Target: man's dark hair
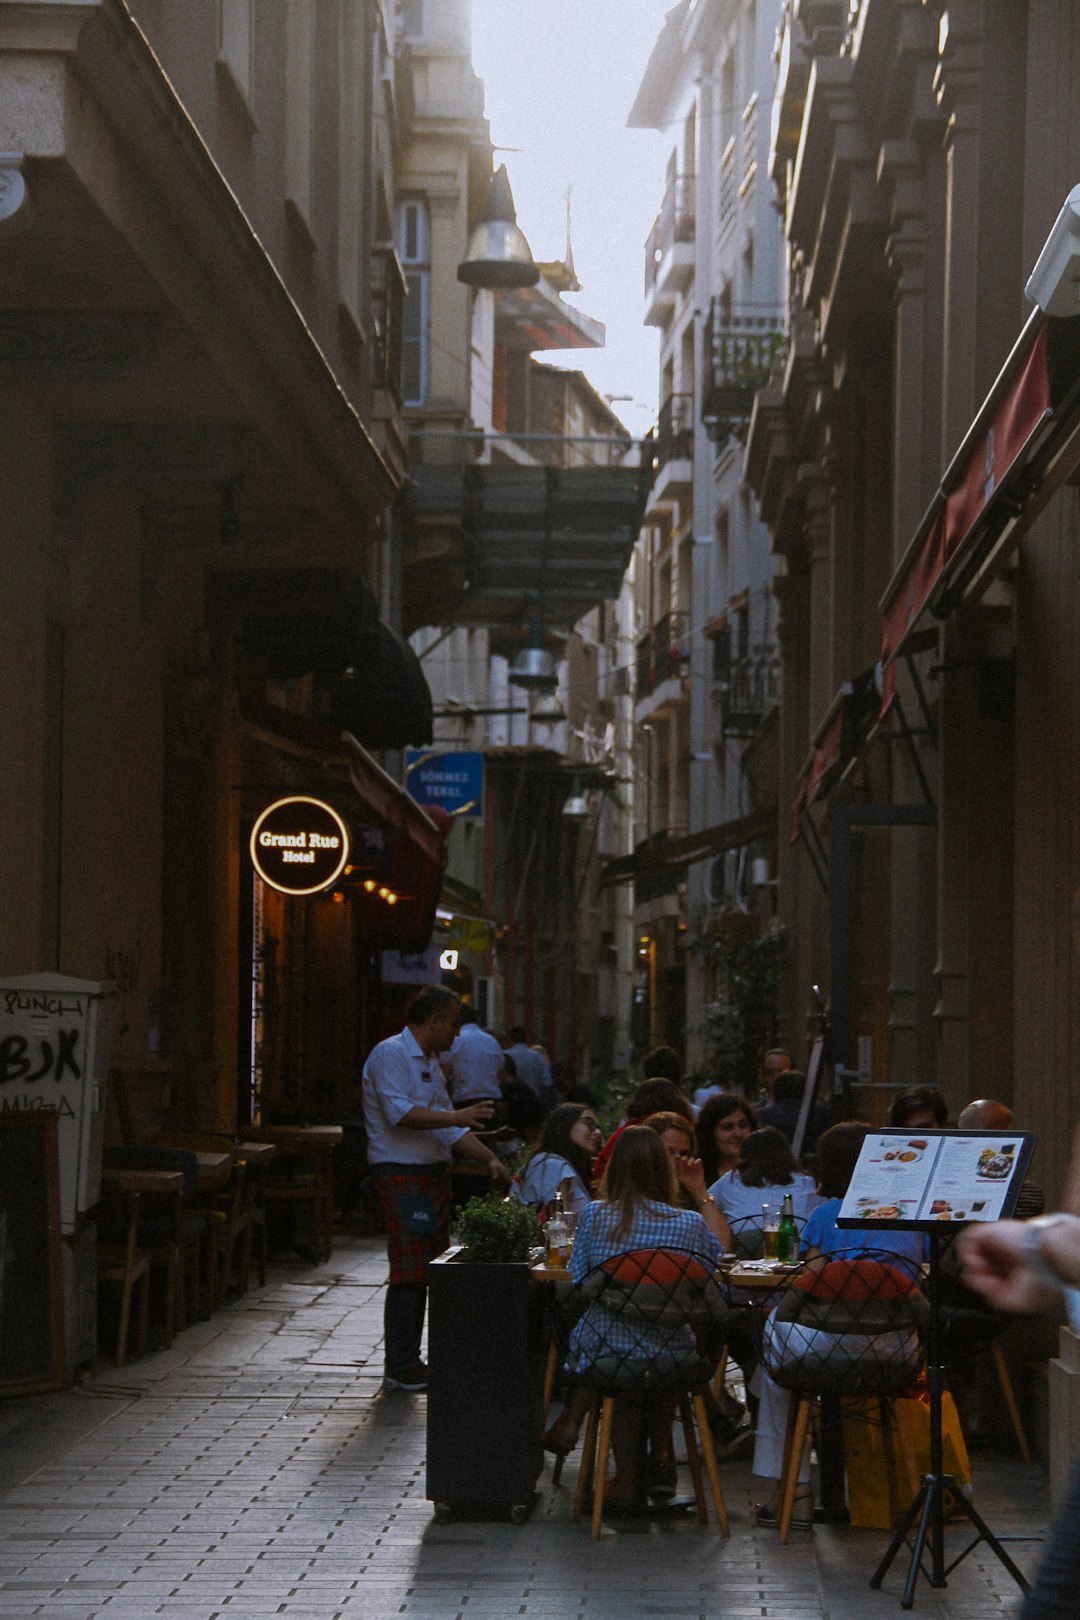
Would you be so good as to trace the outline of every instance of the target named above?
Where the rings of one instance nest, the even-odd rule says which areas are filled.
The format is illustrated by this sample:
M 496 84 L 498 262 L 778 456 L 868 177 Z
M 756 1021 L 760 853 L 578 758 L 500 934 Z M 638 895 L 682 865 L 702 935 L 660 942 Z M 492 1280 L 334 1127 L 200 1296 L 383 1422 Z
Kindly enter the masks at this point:
M 824 1198 L 843 1198 L 847 1191 L 865 1139 L 871 1127 L 864 1122 L 845 1122 L 831 1127 L 822 1134 L 817 1144 L 818 1190 Z
M 677 1053 L 670 1046 L 664 1045 L 651 1050 L 643 1060 L 643 1079 L 662 1078 L 667 1079 L 678 1085 L 682 1077 L 682 1065 Z
M 460 1015 L 460 1024 L 463 1026 L 469 1024 L 479 1024 L 479 1016 L 476 1009 L 472 1004 L 463 1002 L 461 1006 Z
M 525 1043 L 527 1040 L 527 1030 L 525 1026 L 518 1025 L 511 1027 L 509 1032 L 509 1036 L 511 1044 Z
M 656 1077 L 645 1080 L 634 1089 L 625 1105 L 627 1120 L 631 1122 L 642 1121 L 652 1114 L 667 1111 L 674 1112 L 692 1121 L 693 1110 L 685 1094 L 676 1081 L 667 1078 Z
M 806 1078 L 805 1074 L 795 1069 L 788 1069 L 778 1074 L 775 1080 L 773 1093 L 774 1101 L 778 1103 L 787 1100 L 801 1100 L 804 1091 Z
M 426 1024 L 431 1017 L 444 1015 L 453 1004 L 459 1004 L 459 997 L 451 990 L 443 986 L 426 986 L 420 991 L 410 1006 L 407 1017 L 407 1022 L 411 1027 Z
M 902 1128 L 906 1127 L 912 1115 L 927 1109 L 931 1111 L 934 1117 L 936 1127 L 944 1127 L 948 1119 L 948 1108 L 943 1096 L 936 1088 L 927 1086 L 913 1088 L 903 1093 L 893 1102 L 890 1112 L 890 1126 Z

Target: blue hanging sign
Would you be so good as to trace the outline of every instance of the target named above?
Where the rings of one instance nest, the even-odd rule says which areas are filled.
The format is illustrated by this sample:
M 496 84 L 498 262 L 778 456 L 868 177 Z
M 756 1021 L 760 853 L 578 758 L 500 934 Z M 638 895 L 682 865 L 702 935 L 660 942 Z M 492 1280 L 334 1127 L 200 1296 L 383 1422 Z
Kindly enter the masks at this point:
M 409 794 L 420 806 L 436 806 L 455 816 L 483 819 L 483 805 L 484 758 L 480 752 L 459 752 L 437 753 L 426 750 L 406 749 L 406 783 Z

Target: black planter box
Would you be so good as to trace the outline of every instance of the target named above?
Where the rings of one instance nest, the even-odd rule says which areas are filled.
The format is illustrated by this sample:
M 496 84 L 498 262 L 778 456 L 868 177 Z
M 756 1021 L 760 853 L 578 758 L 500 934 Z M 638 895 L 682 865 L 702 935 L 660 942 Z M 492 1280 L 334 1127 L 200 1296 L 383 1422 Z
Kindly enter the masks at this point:
M 535 1500 L 535 1486 L 543 1461 L 540 1437 L 543 1422 L 542 1391 L 545 1350 L 545 1286 L 533 1279 L 528 1263 L 485 1264 L 464 1262 L 459 1249 L 452 1249 L 429 1265 L 427 1437 L 426 1495 L 436 1504 L 436 1516 L 508 1512 L 515 1522 L 523 1522 Z

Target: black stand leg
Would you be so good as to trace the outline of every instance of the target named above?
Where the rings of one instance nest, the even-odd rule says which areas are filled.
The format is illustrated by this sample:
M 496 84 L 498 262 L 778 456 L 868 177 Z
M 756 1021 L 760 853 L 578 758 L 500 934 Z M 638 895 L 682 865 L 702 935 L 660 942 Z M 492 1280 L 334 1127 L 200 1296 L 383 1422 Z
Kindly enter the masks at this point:
M 942 1405 L 944 1378 L 941 1350 L 940 1306 L 940 1232 L 930 1231 L 929 1309 L 930 1313 L 927 1372 L 930 1398 L 930 1472 L 925 1476 L 919 1494 L 905 1514 L 895 1535 L 870 1581 L 871 1588 L 878 1590 L 917 1516 L 919 1521 L 901 1607 L 907 1610 L 913 1608 L 915 1587 L 922 1564 L 923 1552 L 929 1542 L 931 1566 L 927 1577 L 932 1588 L 945 1588 L 948 1574 L 977 1546 L 985 1541 L 1025 1594 L 1029 1584 L 985 1522 L 957 1488 L 953 1476 L 943 1474 Z M 978 1534 L 946 1568 L 944 1540 L 945 1495 L 952 1490 L 952 1506 L 964 1514 Z

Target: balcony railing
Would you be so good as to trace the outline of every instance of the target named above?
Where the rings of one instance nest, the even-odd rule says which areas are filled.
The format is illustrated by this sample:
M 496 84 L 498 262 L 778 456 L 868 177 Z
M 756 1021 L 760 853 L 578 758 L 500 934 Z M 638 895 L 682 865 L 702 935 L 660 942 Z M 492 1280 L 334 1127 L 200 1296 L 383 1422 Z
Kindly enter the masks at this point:
M 636 701 L 640 702 L 651 695 L 665 680 L 681 677 L 689 666 L 688 615 L 683 612 L 665 614 L 654 626 L 651 633 L 640 639 L 637 645 L 636 674 Z
M 673 393 L 664 400 L 659 413 L 655 444 L 655 465 L 658 472 L 672 460 L 692 459 L 694 432 L 694 405 L 692 393 Z
M 695 240 L 696 218 L 696 194 L 695 175 L 676 176 L 670 183 L 646 244 L 645 273 L 645 293 L 647 299 L 655 284 L 661 263 L 673 243 L 691 243 Z
M 721 445 L 730 437 L 744 438 L 755 392 L 766 384 L 773 366 L 786 341 L 781 309 L 770 307 L 747 307 L 733 312 L 715 298 L 711 305 L 705 332 L 705 362 L 707 367 L 702 402 L 702 422 L 710 439 Z
M 725 735 L 750 736 L 755 731 L 771 708 L 780 700 L 780 666 L 777 656 L 766 654 L 746 657 L 731 664 L 723 693 L 721 713 L 721 728 Z

